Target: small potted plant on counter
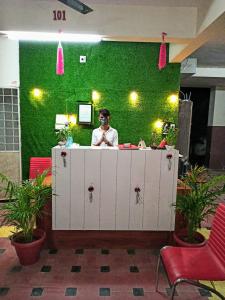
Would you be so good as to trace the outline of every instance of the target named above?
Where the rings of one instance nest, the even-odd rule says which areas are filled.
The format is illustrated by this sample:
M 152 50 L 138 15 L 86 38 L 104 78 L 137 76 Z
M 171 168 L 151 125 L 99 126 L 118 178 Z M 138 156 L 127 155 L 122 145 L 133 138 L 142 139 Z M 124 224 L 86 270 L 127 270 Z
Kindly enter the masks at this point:
M 174 149 L 176 144 L 177 135 L 178 131 L 176 128 L 170 127 L 167 134 L 166 135 L 165 140 L 166 138 L 166 149 L 169 150 Z
M 181 214 L 184 218 L 187 224 L 187 228 L 177 232 L 174 232 L 174 238 L 177 244 L 181 246 L 190 247 L 202 246 L 205 242 L 204 238 L 197 230 L 200 226 L 202 221 L 206 219 L 210 215 L 214 214 L 215 210 L 217 206 L 218 202 L 216 201 L 218 196 L 225 193 L 225 175 L 215 176 L 209 179 L 207 175 L 207 170 L 203 167 L 195 166 L 184 176 L 183 180 L 183 184 L 191 188 L 190 189 L 187 194 L 179 195 L 178 194 L 176 203 L 172 204 L 175 206 L 177 212 Z
M 151 137 L 150 143 L 150 147 L 153 149 L 157 149 L 157 148 L 161 141 L 162 137 L 161 138 L 161 133 L 157 132 L 158 131 L 153 131 Z
M 44 205 L 51 195 L 52 191 L 51 187 L 43 184 L 43 182 L 49 171 L 48 169 L 34 179 L 21 181 L 22 183 L 14 182 L 4 175 L 0 173 L 0 181 L 7 186 L 1 189 L 5 191 L 6 198 L 8 198 L 8 202 L 4 203 L 0 208 L 0 216 L 2 225 L 10 225 L 15 227 L 15 231 L 11 238 L 12 245 L 15 247 L 19 260 L 22 265 L 29 265 L 35 263 L 39 258 L 40 252 L 44 242 L 46 234 L 42 229 L 34 229 L 36 217 L 40 216 Z
M 66 145 L 69 140 L 70 144 L 74 141 L 71 141 L 72 137 L 72 131 L 71 127 L 69 123 L 66 123 L 64 127 L 58 130 L 56 133 L 58 141 L 58 143 L 61 147 L 62 146 Z

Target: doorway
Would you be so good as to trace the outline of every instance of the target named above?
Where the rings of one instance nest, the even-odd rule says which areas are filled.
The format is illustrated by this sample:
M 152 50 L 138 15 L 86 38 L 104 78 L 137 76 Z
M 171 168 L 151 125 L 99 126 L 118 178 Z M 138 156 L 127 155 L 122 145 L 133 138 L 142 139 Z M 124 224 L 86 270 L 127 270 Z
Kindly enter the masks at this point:
M 190 95 L 191 94 L 190 100 L 193 102 L 192 117 L 190 144 L 189 160 L 192 165 L 196 165 L 208 167 L 207 156 L 208 158 L 207 151 L 207 137 L 208 115 L 209 108 L 210 92 L 210 88 L 195 88 L 181 87 L 181 91 L 185 94 Z

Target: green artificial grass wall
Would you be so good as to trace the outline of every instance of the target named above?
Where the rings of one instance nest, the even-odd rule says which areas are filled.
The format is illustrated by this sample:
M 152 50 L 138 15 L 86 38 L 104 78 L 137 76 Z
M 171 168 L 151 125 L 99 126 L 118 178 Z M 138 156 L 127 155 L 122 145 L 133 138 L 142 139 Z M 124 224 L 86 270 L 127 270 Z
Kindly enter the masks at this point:
M 51 148 L 57 144 L 56 136 L 54 130 L 56 114 L 77 113 L 77 101 L 92 101 L 92 90 L 100 92 L 100 101 L 94 104 L 94 124 L 91 128 L 77 125 L 74 128 L 74 142 L 84 145 L 90 145 L 92 129 L 99 126 L 97 115 L 100 108 L 106 108 L 110 110 L 112 116 L 111 121 L 111 126 L 117 129 L 119 134 L 119 143 L 129 142 L 137 144 L 141 137 L 149 145 L 153 124 L 158 118 L 163 120 L 177 122 L 178 109 L 168 104 L 167 97 L 173 93 L 178 93 L 180 82 L 180 64 L 168 64 L 166 68 L 160 71 L 157 68 L 159 49 L 160 44 L 146 43 L 104 42 L 97 44 L 81 44 L 63 43 L 65 69 L 65 73 L 62 77 L 55 74 L 57 43 L 20 42 L 20 90 L 22 157 L 23 178 L 27 178 L 29 173 L 29 159 L 33 156 L 51 156 Z M 129 95 L 130 91 L 136 91 L 139 96 L 137 106 L 132 106 L 129 101 Z M 40 88 L 43 92 L 41 99 L 35 99 L 31 91 L 35 88 Z M 84 64 L 80 64 L 79 59 L 80 55 L 86 55 L 88 61 Z

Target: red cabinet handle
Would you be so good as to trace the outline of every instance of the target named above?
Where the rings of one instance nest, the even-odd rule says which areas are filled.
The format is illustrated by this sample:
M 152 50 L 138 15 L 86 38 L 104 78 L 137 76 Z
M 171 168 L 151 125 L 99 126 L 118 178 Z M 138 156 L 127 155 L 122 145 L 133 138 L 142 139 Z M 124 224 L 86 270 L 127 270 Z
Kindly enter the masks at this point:
M 88 189 L 89 192 L 93 192 L 94 191 L 94 187 L 93 186 L 89 186 Z

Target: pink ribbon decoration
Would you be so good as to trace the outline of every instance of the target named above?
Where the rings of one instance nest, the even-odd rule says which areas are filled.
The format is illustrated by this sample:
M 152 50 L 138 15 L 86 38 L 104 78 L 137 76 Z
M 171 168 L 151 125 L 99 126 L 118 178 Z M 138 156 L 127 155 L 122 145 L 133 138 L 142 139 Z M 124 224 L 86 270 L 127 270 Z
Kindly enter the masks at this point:
M 56 74 L 59 75 L 63 75 L 64 73 L 64 62 L 63 49 L 60 41 L 59 40 L 57 51 L 57 55 L 56 70 Z
M 162 42 L 160 46 L 159 58 L 158 67 L 160 71 L 161 69 L 165 68 L 166 64 L 166 58 L 167 54 L 166 53 L 166 49 L 165 36 L 168 34 L 164 32 L 162 32 Z

